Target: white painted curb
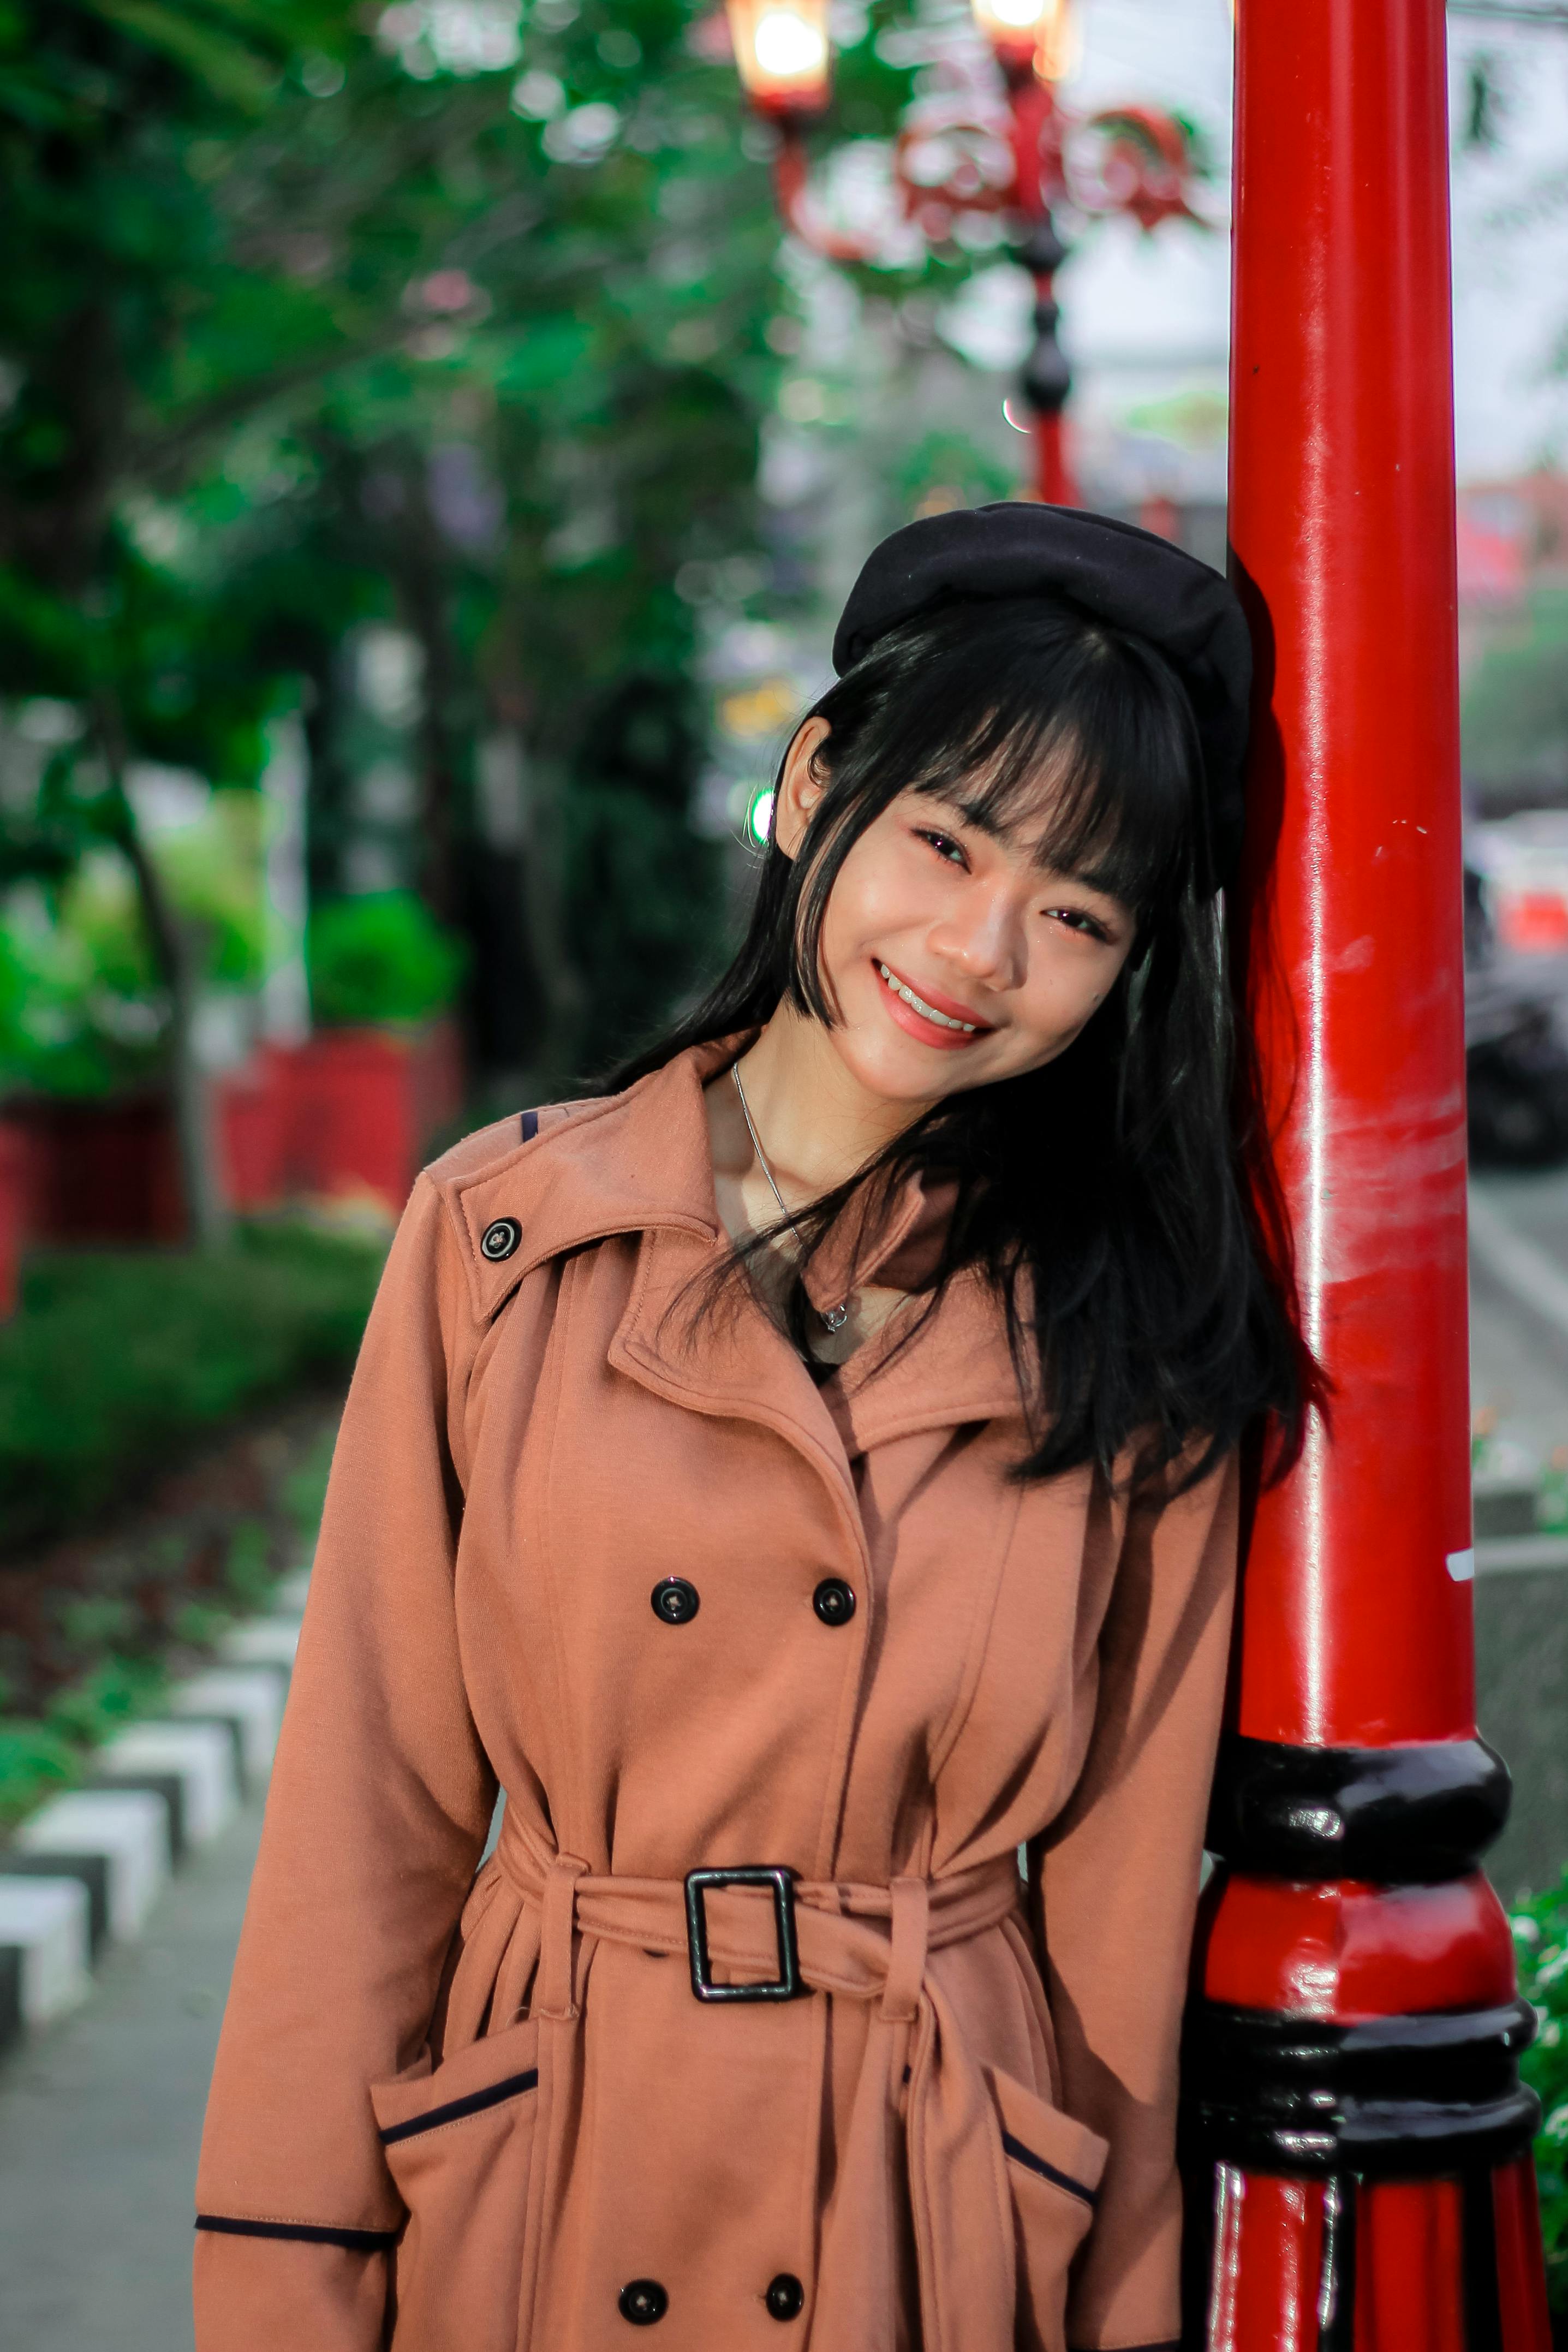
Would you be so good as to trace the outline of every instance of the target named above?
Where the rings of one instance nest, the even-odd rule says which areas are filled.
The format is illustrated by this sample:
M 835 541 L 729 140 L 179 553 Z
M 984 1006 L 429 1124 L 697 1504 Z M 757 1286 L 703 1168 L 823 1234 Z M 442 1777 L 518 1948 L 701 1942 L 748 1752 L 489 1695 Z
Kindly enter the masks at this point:
M 173 1715 L 222 1718 L 237 1725 L 246 1781 L 256 1785 L 266 1780 L 273 1761 L 281 1718 L 283 1693 L 280 1677 L 269 1668 L 232 1666 L 207 1670 L 175 1686 L 168 1701 Z
M 16 1862 L 9 1873 L 0 1856 L 0 2046 L 16 2023 L 28 2030 L 46 2024 L 82 2001 L 90 1988 L 94 1933 L 122 1942 L 140 1935 L 161 1889 L 185 1848 L 197 1849 L 215 1838 L 235 1812 L 245 1788 L 264 1785 L 274 1759 L 309 1577 L 307 1566 L 284 1580 L 275 1593 L 274 1614 L 233 1625 L 219 1645 L 219 1662 L 172 1688 L 164 1717 L 133 1723 L 98 1750 L 91 1762 L 97 1784 L 54 1798 L 19 1827 L 13 1841 Z M 172 1811 L 171 1781 L 178 1787 L 178 1836 Z
M 224 1665 L 250 1668 L 264 1667 L 285 1675 L 292 1672 L 300 1630 L 298 1621 L 275 1616 L 246 1622 L 232 1628 L 222 1639 L 217 1650 Z
M 163 1800 L 153 1792 L 136 1790 L 84 1790 L 54 1799 L 23 1824 L 15 1840 L 19 1851 L 52 1858 L 74 1855 L 103 1857 L 108 1868 L 108 1932 L 112 1938 L 122 1941 L 137 1937 L 171 1869 L 168 1809 Z
M 308 1562 L 283 1578 L 275 1589 L 269 1611 L 272 1614 L 291 1614 L 297 1618 L 303 1615 L 310 1580 L 311 1565 Z
M 238 1799 L 234 1743 L 228 1728 L 223 1724 L 150 1720 L 132 1725 L 99 1750 L 95 1761 L 99 1777 L 110 1780 L 154 1775 L 177 1777 L 183 1788 L 183 1827 L 184 1841 L 193 1847 L 206 1843 L 218 1834 L 236 1809 Z
M 83 2000 L 90 1987 L 89 1892 L 80 1879 L 0 1875 L 0 1945 L 20 1951 L 20 2011 L 25 2027 L 43 2027 Z

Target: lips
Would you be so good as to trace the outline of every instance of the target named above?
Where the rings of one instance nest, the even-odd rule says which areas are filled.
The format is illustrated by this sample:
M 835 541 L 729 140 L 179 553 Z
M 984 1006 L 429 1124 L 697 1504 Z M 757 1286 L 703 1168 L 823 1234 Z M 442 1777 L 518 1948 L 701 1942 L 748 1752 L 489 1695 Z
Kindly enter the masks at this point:
M 919 989 L 893 968 L 878 960 L 873 966 L 889 1000 L 889 1009 L 901 1026 L 925 1043 L 950 1049 L 965 1047 L 990 1032 L 991 1026 L 974 1010 L 930 988 Z

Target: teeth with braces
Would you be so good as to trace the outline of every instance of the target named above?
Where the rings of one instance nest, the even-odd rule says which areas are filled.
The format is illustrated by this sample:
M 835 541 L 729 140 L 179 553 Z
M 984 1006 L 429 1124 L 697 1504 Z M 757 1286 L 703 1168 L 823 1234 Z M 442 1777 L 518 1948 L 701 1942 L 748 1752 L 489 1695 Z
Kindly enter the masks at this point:
M 885 964 L 879 962 L 879 973 L 891 991 L 934 1024 L 969 1034 L 974 1034 L 977 1024 L 946 1016 L 925 1003 L 909 987 L 898 980 Z

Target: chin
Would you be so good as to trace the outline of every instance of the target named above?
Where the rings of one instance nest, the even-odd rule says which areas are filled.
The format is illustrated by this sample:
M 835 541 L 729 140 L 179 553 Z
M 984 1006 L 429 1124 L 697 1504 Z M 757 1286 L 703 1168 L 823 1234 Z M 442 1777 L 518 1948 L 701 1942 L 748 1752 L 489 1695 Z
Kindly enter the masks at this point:
M 954 1090 L 961 1080 L 948 1057 L 937 1057 L 913 1047 L 907 1057 L 894 1051 L 856 1050 L 854 1042 L 841 1035 L 834 1039 L 841 1056 L 855 1079 L 870 1094 L 894 1104 L 925 1104 Z
M 847 991 L 841 996 L 841 1022 L 829 1033 L 836 1052 L 855 1081 L 870 1094 L 890 1103 L 911 1105 L 927 1104 L 977 1081 L 984 1048 L 980 1044 L 958 1050 L 936 1050 L 904 1034 L 889 1017 L 882 1003 L 846 1003 Z

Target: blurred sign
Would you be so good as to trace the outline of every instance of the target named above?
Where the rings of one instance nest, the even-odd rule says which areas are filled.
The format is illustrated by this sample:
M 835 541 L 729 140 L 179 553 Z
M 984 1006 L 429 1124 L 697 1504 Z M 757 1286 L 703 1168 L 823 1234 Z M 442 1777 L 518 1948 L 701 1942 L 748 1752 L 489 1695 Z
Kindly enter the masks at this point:
M 1531 535 L 1530 509 L 1522 497 L 1504 488 L 1460 492 L 1457 510 L 1458 584 L 1460 604 L 1517 604 L 1523 600 Z
M 1515 954 L 1562 956 L 1568 953 L 1568 811 L 1540 809 L 1476 827 L 1467 845 L 1468 860 L 1481 876 L 1488 910 L 1500 947 Z

